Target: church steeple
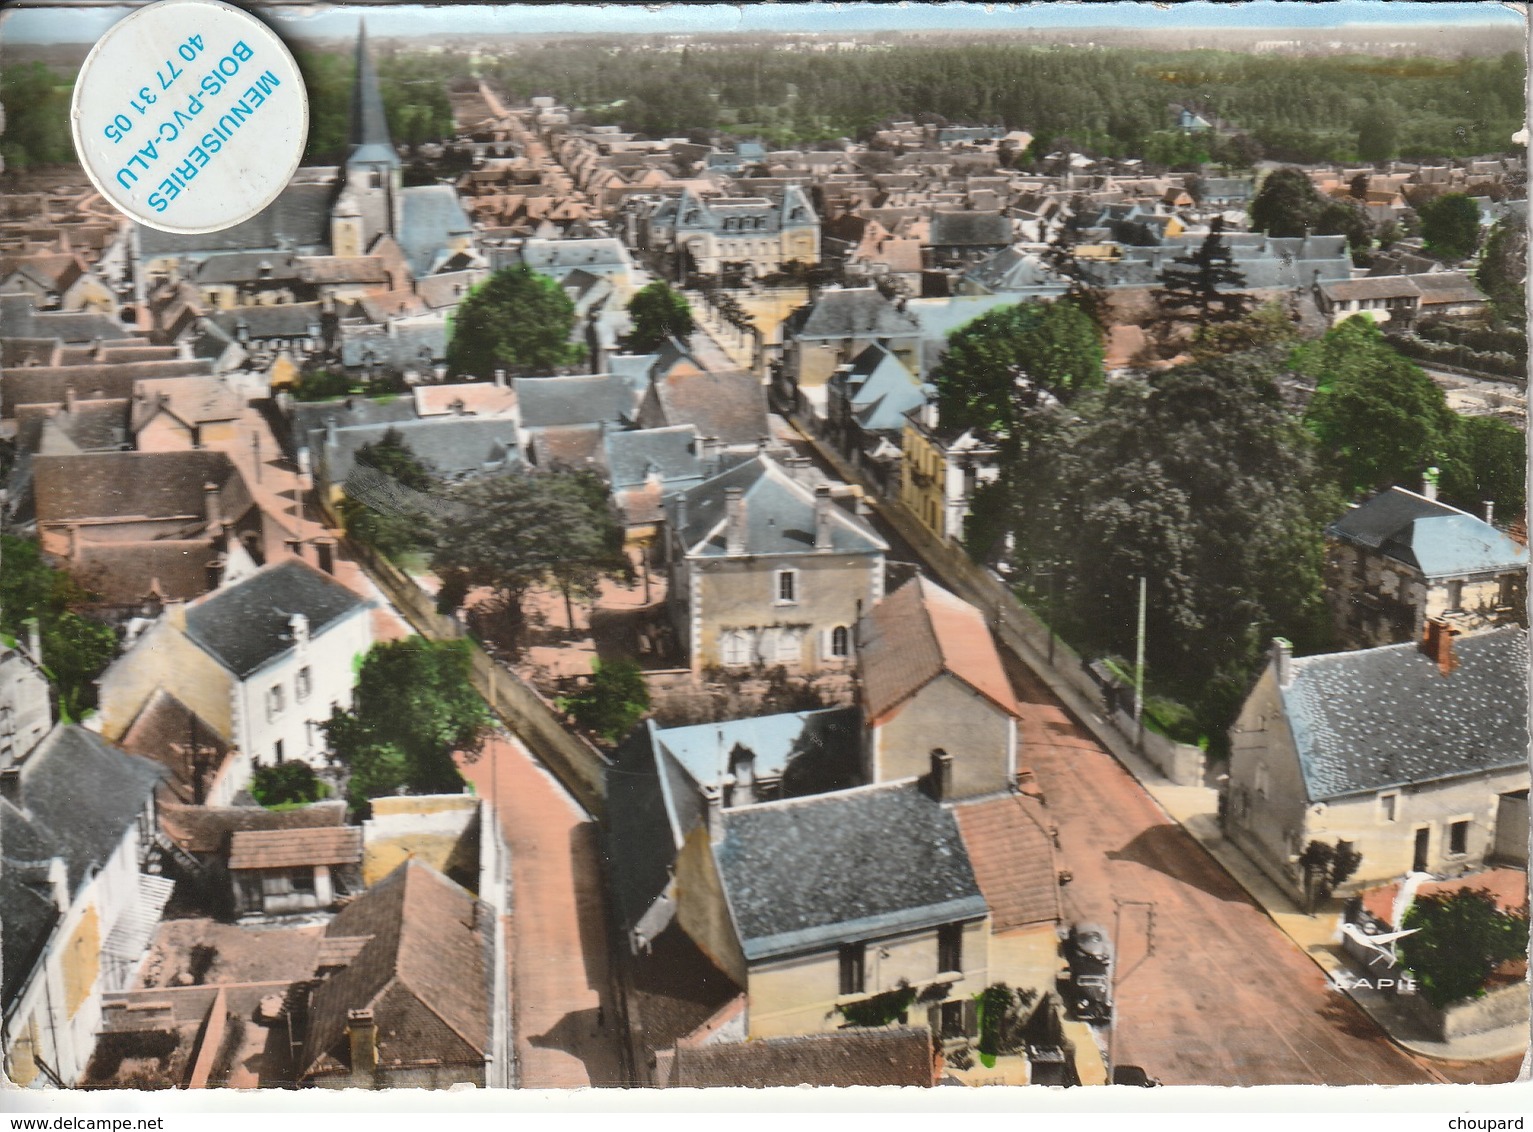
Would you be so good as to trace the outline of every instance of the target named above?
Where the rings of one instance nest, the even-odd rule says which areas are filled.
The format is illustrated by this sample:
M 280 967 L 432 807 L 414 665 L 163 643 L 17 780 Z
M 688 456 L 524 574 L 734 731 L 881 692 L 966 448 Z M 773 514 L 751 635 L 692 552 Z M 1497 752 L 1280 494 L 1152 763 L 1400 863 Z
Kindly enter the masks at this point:
M 350 149 L 346 165 L 364 164 L 371 166 L 385 165 L 398 169 L 399 160 L 390 137 L 376 71 L 368 48 L 365 21 L 360 21 L 356 48 L 355 79 L 352 103 Z

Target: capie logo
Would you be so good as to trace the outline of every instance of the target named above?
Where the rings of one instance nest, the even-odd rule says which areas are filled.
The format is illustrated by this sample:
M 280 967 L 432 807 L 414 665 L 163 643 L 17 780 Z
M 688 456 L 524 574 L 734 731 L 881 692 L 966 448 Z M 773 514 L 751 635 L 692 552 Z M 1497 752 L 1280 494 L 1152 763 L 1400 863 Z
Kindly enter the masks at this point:
M 1329 978 L 1333 987 L 1339 991 L 1371 990 L 1402 994 L 1414 994 L 1420 986 L 1408 972 L 1401 971 L 1397 973 L 1376 976 L 1354 975 L 1348 972 L 1330 972 Z

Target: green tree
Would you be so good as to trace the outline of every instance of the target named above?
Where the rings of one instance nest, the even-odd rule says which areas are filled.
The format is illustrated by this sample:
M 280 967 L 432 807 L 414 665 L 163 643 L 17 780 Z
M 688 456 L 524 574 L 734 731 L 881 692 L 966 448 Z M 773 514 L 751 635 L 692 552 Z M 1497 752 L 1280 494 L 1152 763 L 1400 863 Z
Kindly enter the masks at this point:
M 1199 330 L 1240 320 L 1251 310 L 1254 301 L 1245 291 L 1245 276 L 1235 267 L 1233 257 L 1223 237 L 1223 222 L 1217 216 L 1210 224 L 1210 232 L 1195 252 L 1176 256 L 1160 275 L 1160 287 L 1156 292 L 1158 334 L 1163 352 L 1172 357 L 1185 345 L 1187 326 L 1194 323 Z
M 1516 325 L 1525 325 L 1527 317 L 1525 285 L 1527 270 L 1528 235 L 1525 224 L 1504 217 L 1494 225 L 1486 241 L 1475 276 L 1478 285 L 1490 299 L 1496 313 L 1501 320 Z
M 554 280 L 520 265 L 497 271 L 475 289 L 459 304 L 453 317 L 447 359 L 448 367 L 457 375 L 488 377 L 498 368 L 518 374 L 548 373 L 579 363 L 585 356 L 583 349 L 569 341 L 576 321 L 574 304 Z
M 462 784 L 453 756 L 477 757 L 488 734 L 493 717 L 470 683 L 471 662 L 466 642 L 438 642 L 416 637 L 374 645 L 361 665 L 350 711 L 335 710 L 324 727 L 332 750 L 348 771 L 348 797 L 353 810 L 362 814 L 371 798 L 399 792 L 416 793 L 457 792 Z
M 38 165 L 72 163 L 76 160 L 69 127 L 70 87 L 68 83 L 61 84 L 45 64 L 35 61 L 29 64 L 8 63 L 0 74 L 0 102 L 6 109 L 5 131 L 0 137 L 0 153 L 7 169 L 19 170 Z
M 1354 201 L 1336 199 L 1323 203 L 1315 218 L 1314 229 L 1318 235 L 1344 235 L 1347 239 L 1349 248 L 1354 252 L 1365 251 L 1373 242 L 1373 225 L 1361 208 Z
M 1104 381 L 1102 342 L 1096 323 L 1073 302 L 1066 299 L 1050 303 L 1035 300 L 993 309 L 959 329 L 948 340 L 947 349 L 931 377 L 938 390 L 939 413 L 945 426 L 976 427 L 995 433 L 1011 444 L 1020 442 L 1024 417 L 1038 406 L 1043 393 L 1067 402 L 1083 391 L 1099 387 Z
M 557 701 L 557 707 L 572 716 L 581 727 L 598 735 L 609 744 L 617 744 L 648 711 L 650 704 L 648 686 L 639 665 L 633 661 L 619 660 L 604 663 L 598 659 L 593 662 L 593 674 L 589 683 L 573 694 Z
M 1459 1000 L 1480 996 L 1496 966 L 1525 956 L 1529 940 L 1528 909 L 1501 911 L 1493 894 L 1484 889 L 1466 889 L 1417 897 L 1405 914 L 1401 927 L 1415 932 L 1400 939 L 1397 948 L 1403 966 L 1416 976 L 1428 1001 L 1439 1009 Z
M 524 621 L 522 603 L 530 588 L 554 580 L 568 598 L 600 576 L 625 572 L 628 563 L 621 553 L 623 533 L 599 480 L 585 472 L 552 472 L 534 475 L 506 476 L 474 480 L 452 492 L 437 527 L 433 567 L 459 595 L 474 585 L 492 589 L 518 629 Z
M 1318 340 L 1295 350 L 1294 366 L 1314 379 L 1318 387 L 1304 418 L 1333 463 L 1340 487 L 1351 496 L 1399 484 L 1416 484 L 1425 468 L 1440 463 L 1455 425 L 1443 392 L 1421 369 L 1395 351 L 1372 320 L 1362 316 L 1347 319 Z
M 316 775 L 314 771 L 306 762 L 293 760 L 270 766 L 257 767 L 252 775 L 251 794 L 260 805 L 268 808 L 310 803 L 325 798 L 328 794 L 328 787 Z
M 1466 193 L 1446 193 L 1418 207 L 1423 241 L 1428 252 L 1445 260 L 1456 261 L 1466 259 L 1474 254 L 1479 245 L 1480 233 L 1479 208 Z
M 1298 237 L 1314 229 L 1325 203 L 1304 171 L 1291 165 L 1272 170 L 1263 181 L 1250 206 L 1252 228 L 1273 237 Z
M 1444 499 L 1463 509 L 1476 513 L 1485 501 L 1493 502 L 1499 514 L 1510 517 L 1522 512 L 1526 503 L 1526 439 L 1522 431 L 1507 421 L 1492 417 L 1471 417 L 1455 415 L 1446 446 L 1447 453 L 1441 464 L 1441 488 Z
M 1276 383 L 1284 362 L 1283 351 L 1269 349 L 1215 358 L 1155 375 L 1119 381 L 1073 405 L 1074 413 L 1058 423 L 1042 454 L 1010 482 L 1022 574 L 1044 565 L 1069 582 L 1058 587 L 1056 621 L 1085 651 L 1125 653 L 1133 648 L 1140 575 L 1148 579 L 1148 668 L 1154 685 L 1194 707 L 1204 734 L 1220 735 L 1244 696 L 1265 640 L 1280 634 L 1318 648 L 1328 639 L 1321 592 L 1322 528 L 1341 506 L 1308 437 L 1286 408 Z
M 48 566 L 35 542 L 8 535 L 0 538 L 0 630 L 14 639 L 26 639 L 28 620 L 37 619 L 43 664 L 55 685 L 62 714 L 77 721 L 96 704 L 95 681 L 116 654 L 117 636 L 111 627 L 81 614 L 78 609 L 89 605 L 93 596 L 67 572 Z
M 1376 102 L 1370 104 L 1358 124 L 1357 150 L 1360 160 L 1376 164 L 1389 161 L 1398 155 L 1400 124 L 1398 112 L 1391 102 Z
M 364 445 L 357 451 L 339 508 L 348 535 L 393 559 L 423 549 L 430 543 L 429 493 L 437 487 L 437 480 L 429 466 L 415 455 L 399 431 L 390 427 L 380 440 Z
M 1227 354 L 1272 347 L 1291 347 L 1298 344 L 1299 334 L 1295 320 L 1278 300 L 1269 300 L 1238 319 L 1228 322 L 1201 323 L 1193 333 L 1188 352 L 1194 361 L 1205 361 Z
M 633 321 L 633 330 L 627 341 L 628 348 L 635 353 L 650 353 L 672 336 L 685 344 L 697 327 L 686 298 L 663 281 L 658 281 L 643 288 L 634 295 L 627 308 Z

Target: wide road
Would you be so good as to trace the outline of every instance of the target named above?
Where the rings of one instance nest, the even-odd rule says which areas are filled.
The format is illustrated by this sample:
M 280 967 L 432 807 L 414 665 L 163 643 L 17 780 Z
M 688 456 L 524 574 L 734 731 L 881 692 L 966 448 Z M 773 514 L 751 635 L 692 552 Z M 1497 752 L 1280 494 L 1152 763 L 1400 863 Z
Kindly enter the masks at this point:
M 477 761 L 461 768 L 481 795 L 494 798 L 511 856 L 513 889 L 510 927 L 512 1024 L 519 1067 L 518 1087 L 554 1089 L 625 1085 L 621 1032 L 612 1003 L 605 902 L 597 826 L 546 769 L 512 736 L 495 736 Z
M 1127 771 L 1075 722 L 1028 668 L 1006 657 L 1022 705 L 1023 765 L 1033 769 L 1059 833 L 1064 867 L 1074 875 L 1064 892 L 1067 919 L 1096 922 L 1118 936 L 1117 1022 L 1112 1051 L 1114 1063 L 1140 1065 L 1165 1083 L 1240 1086 L 1267 1084 L 1397 1084 L 1441 1080 L 1396 1046 L 1278 929 L 1219 865 L 1180 827 L 1171 822 Z

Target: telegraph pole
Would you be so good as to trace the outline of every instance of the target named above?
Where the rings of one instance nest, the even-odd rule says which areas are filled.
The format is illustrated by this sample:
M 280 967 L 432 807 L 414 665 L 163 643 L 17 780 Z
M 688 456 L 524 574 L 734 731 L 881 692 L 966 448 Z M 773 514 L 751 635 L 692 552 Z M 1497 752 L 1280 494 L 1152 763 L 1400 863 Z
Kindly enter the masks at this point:
M 1147 584 L 1146 576 L 1141 575 L 1139 579 L 1135 673 L 1134 719 L 1136 727 L 1136 747 L 1142 751 L 1144 743 L 1143 706 L 1143 697 L 1145 654 Z

